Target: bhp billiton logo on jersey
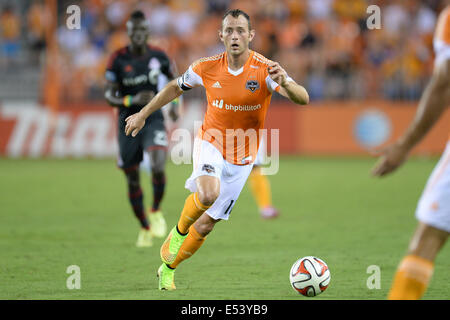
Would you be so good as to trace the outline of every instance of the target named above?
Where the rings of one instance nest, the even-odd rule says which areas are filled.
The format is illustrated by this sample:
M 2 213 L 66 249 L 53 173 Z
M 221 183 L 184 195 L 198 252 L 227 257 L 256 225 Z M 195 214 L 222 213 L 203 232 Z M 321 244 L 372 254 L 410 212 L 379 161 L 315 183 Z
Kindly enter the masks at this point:
M 225 103 L 225 110 L 231 110 L 235 112 L 240 111 L 253 111 L 261 109 L 261 104 L 255 105 L 237 105 L 237 106 Z M 212 102 L 212 106 L 217 107 L 215 108 L 223 109 L 224 105 L 224 103 L 223 99 L 219 100 L 218 101 L 217 99 Z
M 223 107 L 223 103 L 225 102 L 221 99 L 220 101 L 216 99 L 216 100 L 213 101 L 212 105 L 217 108 L 222 109 Z

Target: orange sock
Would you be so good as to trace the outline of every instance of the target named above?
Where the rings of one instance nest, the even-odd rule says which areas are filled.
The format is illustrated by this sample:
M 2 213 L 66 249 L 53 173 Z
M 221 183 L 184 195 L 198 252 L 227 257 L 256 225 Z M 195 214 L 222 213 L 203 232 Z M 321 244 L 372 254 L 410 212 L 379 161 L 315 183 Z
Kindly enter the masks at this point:
M 249 179 L 249 183 L 251 191 L 255 199 L 257 204 L 260 209 L 270 206 L 272 206 L 271 193 L 270 183 L 267 177 L 261 174 L 261 168 L 254 168 L 250 174 Z
M 180 232 L 184 234 L 188 232 L 189 228 L 210 206 L 205 206 L 199 201 L 197 192 L 196 192 L 189 195 L 186 200 L 179 220 L 177 225 Z
M 202 237 L 192 225 L 189 229 L 189 233 L 181 246 L 179 251 L 174 262 L 169 266 L 172 268 L 177 268 L 178 264 L 192 256 L 201 246 L 207 237 Z
M 425 292 L 432 275 L 434 266 L 433 262 L 415 255 L 409 255 L 404 257 L 399 266 L 395 275 L 394 279 L 388 298 L 390 300 L 417 300 L 421 298 Z

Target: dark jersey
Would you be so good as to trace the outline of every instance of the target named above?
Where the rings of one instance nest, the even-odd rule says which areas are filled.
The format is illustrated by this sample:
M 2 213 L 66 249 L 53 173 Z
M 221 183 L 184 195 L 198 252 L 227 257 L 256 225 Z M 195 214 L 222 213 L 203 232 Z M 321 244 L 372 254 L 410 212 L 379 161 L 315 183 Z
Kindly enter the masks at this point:
M 152 91 L 156 94 L 167 82 L 173 78 L 169 60 L 167 56 L 162 50 L 150 46 L 146 47 L 145 54 L 138 56 L 131 53 L 128 46 L 115 51 L 112 55 L 108 63 L 105 76 L 107 80 L 118 84 L 120 96 L 131 95 L 135 95 L 141 91 Z M 134 105 L 128 108 L 120 107 L 120 118 L 123 119 L 141 110 L 145 105 L 135 106 Z M 162 117 L 162 112 L 159 110 L 151 115 L 154 117 Z

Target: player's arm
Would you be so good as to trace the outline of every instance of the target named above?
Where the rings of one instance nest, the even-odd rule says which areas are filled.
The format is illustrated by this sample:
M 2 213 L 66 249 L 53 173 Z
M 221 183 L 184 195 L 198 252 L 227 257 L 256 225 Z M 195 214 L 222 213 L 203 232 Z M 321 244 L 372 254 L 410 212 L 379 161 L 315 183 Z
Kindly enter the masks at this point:
M 117 83 L 108 81 L 105 87 L 104 96 L 106 100 L 111 106 L 116 107 L 122 107 L 141 106 L 146 104 L 150 100 L 151 100 L 154 95 L 153 91 L 142 91 L 135 95 L 127 95 L 123 96 L 120 94 L 119 87 Z
M 287 77 L 286 71 L 276 62 L 271 62 L 268 68 L 268 72 L 271 79 L 280 85 L 279 93 L 293 102 L 297 104 L 304 105 L 309 103 L 309 96 L 305 88 L 297 83 L 292 79 Z
M 196 60 L 184 74 L 177 78 L 172 80 L 139 112 L 125 119 L 127 123 L 125 129 L 126 136 L 131 134 L 134 138 L 145 124 L 145 119 L 157 110 L 158 110 L 168 103 L 181 96 L 183 92 L 198 86 L 203 86 L 203 82 L 201 76 L 201 69 Z
M 125 132 L 127 136 L 131 134 L 134 138 L 145 124 L 145 120 L 153 113 L 180 96 L 184 91 L 178 86 L 177 79 L 173 79 L 148 103 L 139 112 L 132 115 L 125 119 L 126 123 Z
M 116 97 L 119 90 L 118 84 L 117 83 L 108 81 L 105 87 L 104 92 L 104 96 L 109 105 L 113 106 L 114 107 L 118 107 L 123 106 L 123 98 Z
M 405 132 L 395 143 L 384 149 L 378 162 L 371 173 L 376 176 L 382 176 L 393 171 L 403 163 L 411 150 L 429 131 L 441 116 L 443 112 L 450 103 L 450 60 L 446 60 L 435 66 L 432 76 L 420 99 L 417 111 L 414 119 Z

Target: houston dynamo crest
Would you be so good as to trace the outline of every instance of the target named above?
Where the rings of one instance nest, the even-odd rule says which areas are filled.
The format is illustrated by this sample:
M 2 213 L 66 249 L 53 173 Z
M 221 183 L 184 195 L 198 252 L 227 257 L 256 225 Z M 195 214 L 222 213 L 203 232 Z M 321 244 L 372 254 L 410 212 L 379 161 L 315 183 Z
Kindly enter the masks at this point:
M 259 82 L 255 80 L 248 80 L 246 83 L 246 89 L 248 89 L 253 92 L 258 89 L 260 88 Z

